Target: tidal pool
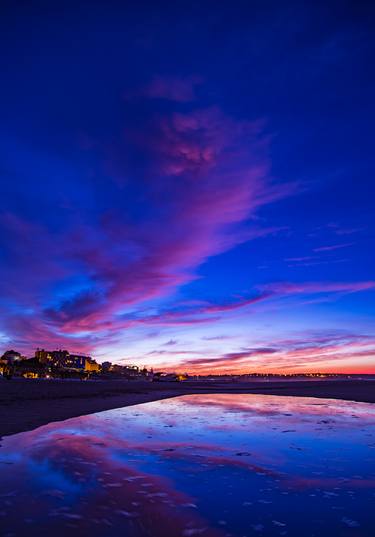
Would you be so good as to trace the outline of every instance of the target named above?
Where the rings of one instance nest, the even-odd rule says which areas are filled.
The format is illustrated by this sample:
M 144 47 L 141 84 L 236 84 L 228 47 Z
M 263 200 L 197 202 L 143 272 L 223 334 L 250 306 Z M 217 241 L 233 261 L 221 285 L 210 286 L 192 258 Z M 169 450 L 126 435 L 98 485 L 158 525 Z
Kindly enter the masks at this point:
M 192 536 L 211 537 L 279 536 L 296 537 L 354 537 L 375 535 L 375 407 L 370 404 L 309 398 L 228 394 L 224 395 L 191 395 L 108 411 L 47 425 L 33 431 L 2 438 L 0 451 L 0 537 L 23 536 L 63 536 L 188 537 Z

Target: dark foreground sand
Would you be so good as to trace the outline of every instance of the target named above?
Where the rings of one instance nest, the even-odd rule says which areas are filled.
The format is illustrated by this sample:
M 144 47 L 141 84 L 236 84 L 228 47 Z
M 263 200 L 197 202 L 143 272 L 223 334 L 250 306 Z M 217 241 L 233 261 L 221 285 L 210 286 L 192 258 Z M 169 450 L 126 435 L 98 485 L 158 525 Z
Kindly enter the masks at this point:
M 358 380 L 290 381 L 222 383 L 214 382 L 154 383 L 140 381 L 106 380 L 102 381 L 48 380 L 37 380 L 15 379 L 8 381 L 0 379 L 0 437 L 29 430 L 48 423 L 97 412 L 186 394 L 209 393 L 253 393 L 292 396 L 303 396 L 342 399 L 375 403 L 375 380 L 362 381 Z

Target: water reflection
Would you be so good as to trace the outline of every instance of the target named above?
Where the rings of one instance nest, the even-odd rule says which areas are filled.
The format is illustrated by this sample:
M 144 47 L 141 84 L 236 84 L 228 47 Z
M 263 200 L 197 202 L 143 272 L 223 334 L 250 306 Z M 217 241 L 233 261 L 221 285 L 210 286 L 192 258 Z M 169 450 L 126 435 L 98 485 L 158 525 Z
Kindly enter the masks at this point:
M 374 448 L 374 407 L 370 404 L 303 398 L 231 394 L 187 396 L 100 413 L 45 426 L 30 432 L 4 438 L 0 450 L 0 536 L 64 535 L 182 537 L 241 537 L 255 535 L 280 536 L 371 536 L 375 521 L 371 506 L 375 499 Z

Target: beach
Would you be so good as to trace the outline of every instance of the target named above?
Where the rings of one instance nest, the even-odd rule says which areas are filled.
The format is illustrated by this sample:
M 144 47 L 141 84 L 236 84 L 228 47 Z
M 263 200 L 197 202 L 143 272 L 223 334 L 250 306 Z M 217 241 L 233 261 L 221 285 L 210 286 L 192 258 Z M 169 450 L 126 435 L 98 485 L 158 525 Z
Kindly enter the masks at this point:
M 48 423 L 107 410 L 190 394 L 212 393 L 253 393 L 286 396 L 312 397 L 350 400 L 371 403 L 375 403 L 375 380 L 335 380 L 309 381 L 303 380 L 291 381 L 243 382 L 170 382 L 156 383 L 141 381 L 107 380 L 84 381 L 68 380 L 41 380 L 14 379 L 10 381 L 0 380 L 0 402 L 1 406 L 0 437 L 34 429 Z

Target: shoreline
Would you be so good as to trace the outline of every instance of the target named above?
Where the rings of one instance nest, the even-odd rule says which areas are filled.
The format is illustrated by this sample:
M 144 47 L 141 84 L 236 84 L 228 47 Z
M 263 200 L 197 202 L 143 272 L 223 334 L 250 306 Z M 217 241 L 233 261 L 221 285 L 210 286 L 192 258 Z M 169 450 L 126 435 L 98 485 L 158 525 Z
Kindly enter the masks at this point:
M 1 380 L 0 385 L 0 402 L 1 408 L 0 437 L 31 430 L 48 423 L 117 408 L 145 403 L 167 398 L 193 394 L 225 393 L 242 394 L 254 394 L 308 397 L 349 400 L 358 402 L 375 403 L 375 380 L 361 381 L 362 380 L 288 381 L 250 382 L 188 382 L 176 383 L 172 382 L 154 383 L 142 381 L 107 380 L 86 381 L 58 380 L 36 380 L 14 379 L 10 381 Z

